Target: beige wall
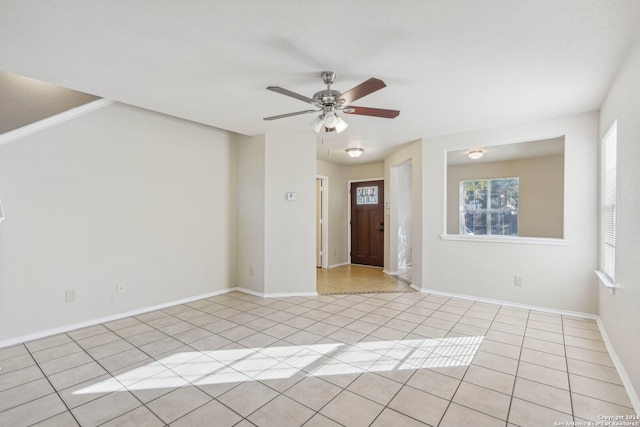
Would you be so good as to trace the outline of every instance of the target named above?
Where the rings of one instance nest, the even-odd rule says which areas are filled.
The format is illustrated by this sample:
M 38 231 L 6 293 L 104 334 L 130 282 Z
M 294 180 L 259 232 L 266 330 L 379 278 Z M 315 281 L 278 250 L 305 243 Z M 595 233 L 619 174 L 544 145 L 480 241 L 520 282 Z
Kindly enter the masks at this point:
M 98 99 L 94 96 L 25 77 L 0 70 L 0 112 L 0 135 L 41 120 Z
M 269 133 L 252 137 L 238 136 L 238 218 L 237 285 L 260 294 L 273 296 L 291 294 L 316 294 L 315 263 L 315 166 L 314 138 L 312 134 L 289 134 Z M 296 193 L 296 201 L 285 200 L 288 192 Z
M 543 157 L 497 162 L 486 162 L 475 164 L 451 165 L 447 166 L 447 234 L 459 234 L 459 184 L 461 180 L 480 179 L 507 178 L 519 177 L 520 191 L 519 222 L 519 236 L 527 237 L 563 238 L 564 174 L 564 156 Z
M 238 161 L 238 178 L 237 182 L 238 196 L 238 220 L 237 239 L 238 243 L 237 260 L 237 285 L 244 288 L 260 293 L 264 293 L 265 266 L 265 135 L 259 135 L 251 137 L 238 135 L 237 139 Z
M 289 133 L 266 133 L 265 138 L 265 279 L 264 292 L 268 294 L 316 293 L 315 240 L 315 197 L 316 135 L 312 133 L 293 134 Z M 295 192 L 298 198 L 294 201 L 285 200 L 287 192 Z
M 349 233 L 348 218 L 349 201 L 347 181 L 354 180 L 384 178 L 384 163 L 377 163 L 349 166 L 344 166 L 318 160 L 316 160 L 316 174 L 329 177 L 328 226 L 328 261 L 329 267 L 345 264 L 349 262 L 348 231 Z
M 640 413 L 640 364 L 637 359 L 640 354 L 640 277 L 640 192 L 638 184 L 640 180 L 640 169 L 637 164 L 640 157 L 640 105 L 638 101 L 640 97 L 640 42 L 635 45 L 608 94 L 600 113 L 600 136 L 602 136 L 617 119 L 617 158 L 616 279 L 615 295 L 610 293 L 599 283 L 599 313 L 615 352 L 624 366 L 627 376 L 624 380 L 635 407 L 636 413 Z
M 0 226 L 0 341 L 199 295 L 227 288 L 235 283 L 236 221 L 236 154 L 234 134 L 179 119 L 116 103 L 0 146 L 0 193 L 6 217 Z M 76 302 L 65 303 L 65 290 L 76 291 Z M 126 293 L 116 295 L 117 282 L 126 282 Z

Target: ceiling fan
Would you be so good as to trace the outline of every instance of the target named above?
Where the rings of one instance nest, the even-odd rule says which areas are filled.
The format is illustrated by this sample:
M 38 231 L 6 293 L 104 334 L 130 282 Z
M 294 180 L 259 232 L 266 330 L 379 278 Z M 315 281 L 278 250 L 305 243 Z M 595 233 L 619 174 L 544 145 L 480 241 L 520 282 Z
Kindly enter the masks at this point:
M 338 112 L 393 119 L 401 112 L 394 110 L 352 106 L 350 103 L 387 86 L 381 79 L 371 78 L 344 93 L 331 89 L 336 73 L 331 71 L 325 71 L 320 74 L 323 82 L 327 85 L 327 89 L 315 93 L 311 99 L 307 97 L 277 86 L 270 86 L 266 89 L 309 103 L 318 109 L 312 110 L 307 110 L 263 118 L 266 120 L 273 120 L 305 114 L 320 112 L 320 114 L 311 124 L 313 129 L 319 133 L 324 126 L 325 131 L 340 133 L 349 125 L 338 115 Z

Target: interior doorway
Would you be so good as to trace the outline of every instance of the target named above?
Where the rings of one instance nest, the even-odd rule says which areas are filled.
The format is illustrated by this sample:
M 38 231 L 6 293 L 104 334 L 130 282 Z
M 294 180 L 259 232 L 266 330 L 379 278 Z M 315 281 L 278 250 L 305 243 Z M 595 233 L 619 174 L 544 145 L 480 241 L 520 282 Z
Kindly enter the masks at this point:
M 413 199 L 412 162 L 411 159 L 392 167 L 390 171 L 391 200 L 390 219 L 390 264 L 388 269 L 399 277 L 411 283 L 412 279 L 413 255 L 413 244 L 412 240 L 413 230 Z
M 372 181 L 350 182 L 350 223 L 351 227 L 350 252 L 350 264 L 356 264 L 380 267 L 384 266 L 384 180 L 379 180 Z

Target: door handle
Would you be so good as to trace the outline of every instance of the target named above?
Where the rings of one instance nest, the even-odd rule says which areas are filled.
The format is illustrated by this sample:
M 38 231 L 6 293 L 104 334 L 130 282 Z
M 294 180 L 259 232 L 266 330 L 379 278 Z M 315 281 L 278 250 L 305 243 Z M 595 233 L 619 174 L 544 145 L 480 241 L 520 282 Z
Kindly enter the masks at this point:
M 383 232 L 384 230 L 384 228 L 379 228 L 381 229 L 377 229 L 376 231 Z

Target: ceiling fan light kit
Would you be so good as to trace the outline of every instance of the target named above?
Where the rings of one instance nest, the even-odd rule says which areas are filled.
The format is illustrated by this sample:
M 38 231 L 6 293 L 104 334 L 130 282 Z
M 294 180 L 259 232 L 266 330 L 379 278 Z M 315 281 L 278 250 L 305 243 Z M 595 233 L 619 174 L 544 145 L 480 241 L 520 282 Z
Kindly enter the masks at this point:
M 324 126 L 325 132 L 341 132 L 349 125 L 337 113 L 361 115 L 393 119 L 399 115 L 399 111 L 364 107 L 346 106 L 350 103 L 385 87 L 385 83 L 381 79 L 372 78 L 343 93 L 330 89 L 335 79 L 335 72 L 325 70 L 321 75 L 323 83 L 327 85 L 327 89 L 315 93 L 312 99 L 280 87 L 270 86 L 266 89 L 312 104 L 317 110 L 307 110 L 263 118 L 268 121 L 305 114 L 321 112 L 319 116 L 310 125 L 318 134 Z

